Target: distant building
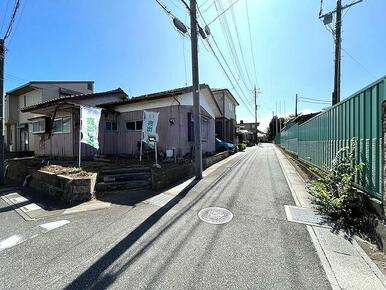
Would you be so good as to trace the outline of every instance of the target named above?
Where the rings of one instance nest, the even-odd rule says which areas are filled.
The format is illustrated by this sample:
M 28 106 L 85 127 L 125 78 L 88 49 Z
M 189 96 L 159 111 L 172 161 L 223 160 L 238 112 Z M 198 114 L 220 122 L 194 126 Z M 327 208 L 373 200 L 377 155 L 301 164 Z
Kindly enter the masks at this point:
M 239 104 L 235 98 L 232 94 L 228 89 L 212 89 L 213 94 L 219 107 L 221 111 L 217 114 L 215 119 L 216 123 L 215 129 L 216 137 L 222 140 L 234 143 L 236 142 L 236 108 Z
M 294 125 L 294 124 L 298 124 L 299 125 L 307 121 L 312 118 L 321 113 L 319 110 L 318 112 L 316 112 L 305 114 L 299 114 L 299 115 L 288 120 L 284 125 L 282 129 L 283 130 L 288 129 Z
M 31 141 L 33 136 L 31 125 L 31 119 L 40 116 L 33 113 L 21 111 L 23 108 L 51 100 L 69 96 L 76 94 L 85 94 L 93 92 L 94 82 L 92 81 L 31 81 L 6 93 L 4 100 L 4 134 L 5 150 L 10 151 L 33 151 L 36 149 Z
M 258 139 L 258 134 L 264 134 L 264 133 L 258 130 L 259 122 L 255 123 L 245 123 L 242 119 L 238 125 L 237 123 L 237 130 L 238 134 L 243 134 L 245 137 L 247 141 L 253 142 L 257 142 L 259 138 Z

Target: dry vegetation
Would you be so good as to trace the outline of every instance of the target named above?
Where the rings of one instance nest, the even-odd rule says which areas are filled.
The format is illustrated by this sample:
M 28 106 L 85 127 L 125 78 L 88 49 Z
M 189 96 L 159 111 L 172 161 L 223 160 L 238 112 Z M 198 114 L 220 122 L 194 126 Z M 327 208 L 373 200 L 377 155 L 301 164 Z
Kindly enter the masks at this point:
M 85 171 L 84 172 L 81 168 L 73 167 L 66 167 L 59 165 L 48 165 L 43 167 L 40 169 L 55 174 L 67 176 L 75 178 L 87 177 L 91 175 L 93 173 Z

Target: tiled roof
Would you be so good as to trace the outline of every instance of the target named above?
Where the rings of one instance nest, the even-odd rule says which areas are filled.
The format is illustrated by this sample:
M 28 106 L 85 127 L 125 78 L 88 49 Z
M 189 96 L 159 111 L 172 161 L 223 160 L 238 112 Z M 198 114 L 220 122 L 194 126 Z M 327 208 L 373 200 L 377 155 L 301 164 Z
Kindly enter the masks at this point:
M 125 100 L 109 103 L 99 105 L 99 107 L 108 108 L 106 107 L 111 107 L 119 105 L 135 103 L 137 102 L 151 100 L 158 99 L 175 95 L 179 95 L 185 93 L 191 92 L 192 90 L 192 86 L 188 86 L 186 87 L 182 87 L 174 89 L 147 94 L 142 95 Z M 200 88 L 207 88 L 210 90 L 209 86 L 206 84 L 200 84 Z

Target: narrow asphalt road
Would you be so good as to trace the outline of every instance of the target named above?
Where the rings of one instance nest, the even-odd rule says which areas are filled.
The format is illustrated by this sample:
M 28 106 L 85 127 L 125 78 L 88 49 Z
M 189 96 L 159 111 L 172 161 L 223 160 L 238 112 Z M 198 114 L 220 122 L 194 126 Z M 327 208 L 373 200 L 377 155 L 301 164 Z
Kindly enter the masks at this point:
M 29 222 L 28 226 L 22 226 L 26 221 L 17 220 L 18 229 L 12 229 L 12 225 L 0 224 L 6 228 L 7 235 L 20 234 L 30 237 L 18 245 L 0 252 L 0 289 L 210 289 L 331 289 L 307 231 L 305 225 L 287 222 L 283 205 L 295 205 L 271 143 L 263 144 L 239 153 L 185 192 L 170 201 L 162 207 L 147 203 L 132 205 L 119 204 L 107 209 L 53 218 L 45 222 L 66 219 L 71 223 L 52 231 L 35 235 L 37 222 Z M 206 207 L 223 207 L 233 212 L 233 218 L 229 223 L 218 225 L 206 223 L 199 219 L 198 212 Z M 8 220 L 16 222 L 16 213 L 9 211 L 0 212 L 0 220 L 3 213 Z

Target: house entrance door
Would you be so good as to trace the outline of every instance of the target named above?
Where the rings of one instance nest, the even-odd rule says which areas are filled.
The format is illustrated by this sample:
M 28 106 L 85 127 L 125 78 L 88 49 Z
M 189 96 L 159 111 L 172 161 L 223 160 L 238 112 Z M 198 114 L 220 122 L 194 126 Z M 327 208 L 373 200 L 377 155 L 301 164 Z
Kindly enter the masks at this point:
M 29 151 L 29 139 L 28 128 L 24 128 L 20 129 L 20 151 Z

